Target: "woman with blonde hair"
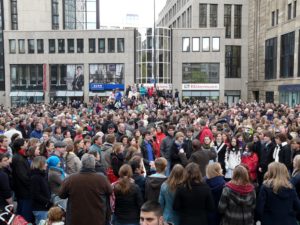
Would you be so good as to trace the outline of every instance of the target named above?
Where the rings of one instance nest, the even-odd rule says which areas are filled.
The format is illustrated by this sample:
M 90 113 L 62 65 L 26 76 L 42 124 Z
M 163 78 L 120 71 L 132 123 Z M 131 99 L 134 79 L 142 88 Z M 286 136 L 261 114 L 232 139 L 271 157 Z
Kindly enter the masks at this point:
M 284 164 L 278 162 L 274 162 L 269 164 L 267 173 L 265 175 L 265 179 L 261 188 L 257 205 L 257 211 L 259 218 L 260 216 L 261 225 L 297 225 L 296 214 L 300 212 L 300 202 L 298 198 L 297 194 L 290 181 L 290 177 L 287 168 Z
M 182 165 L 178 164 L 173 167 L 173 168 L 170 175 L 166 181 L 162 184 L 159 197 L 159 202 L 163 210 L 163 214 L 164 220 L 172 223 L 175 225 L 179 225 L 179 217 L 175 212 L 173 209 L 174 196 L 177 189 L 183 182 L 184 178 L 184 169 Z
M 226 182 L 225 183 L 224 177 L 222 173 L 222 168 L 220 163 L 216 163 L 209 164 L 206 169 L 206 178 L 205 180 L 208 185 L 210 188 L 214 199 L 215 205 L 216 206 L 218 206 L 221 196 L 224 187 Z M 209 214 L 209 220 L 211 225 L 219 225 L 220 223 L 220 217 L 219 213 L 215 212 L 213 212 Z
M 234 168 L 231 181 L 227 183 L 223 189 L 218 208 L 220 213 L 222 215 L 221 224 L 224 225 L 254 225 L 254 214 L 256 195 L 254 187 L 251 183 L 247 169 L 243 166 L 239 165 Z

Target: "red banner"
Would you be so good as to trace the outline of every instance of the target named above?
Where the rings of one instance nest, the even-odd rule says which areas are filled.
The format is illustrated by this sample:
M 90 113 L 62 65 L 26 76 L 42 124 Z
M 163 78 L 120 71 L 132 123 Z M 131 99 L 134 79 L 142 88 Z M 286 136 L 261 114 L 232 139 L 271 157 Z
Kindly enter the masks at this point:
M 47 70 L 46 72 L 47 68 L 47 64 L 43 64 L 43 91 L 46 92 L 47 90 L 47 78 L 46 74 Z

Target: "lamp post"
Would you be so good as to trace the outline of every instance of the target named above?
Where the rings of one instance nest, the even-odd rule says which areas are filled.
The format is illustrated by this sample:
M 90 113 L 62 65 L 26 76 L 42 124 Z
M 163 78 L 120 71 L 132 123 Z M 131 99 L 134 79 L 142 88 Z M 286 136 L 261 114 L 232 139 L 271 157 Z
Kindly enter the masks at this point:
M 156 6 L 155 8 L 156 4 L 155 5 L 156 1 L 156 0 L 152 0 L 155 2 L 153 2 L 154 6 L 153 5 L 154 9 L 153 26 L 153 46 L 154 50 L 153 65 L 153 70 L 154 86 L 156 89 L 156 81 L 157 83 L 156 74 L 156 26 L 155 22 L 156 14 Z

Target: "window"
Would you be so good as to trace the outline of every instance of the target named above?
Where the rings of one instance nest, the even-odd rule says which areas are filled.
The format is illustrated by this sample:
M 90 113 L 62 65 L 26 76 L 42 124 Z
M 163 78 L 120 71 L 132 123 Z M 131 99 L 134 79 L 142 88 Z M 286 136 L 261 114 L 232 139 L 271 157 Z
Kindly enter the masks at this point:
M 105 39 L 101 38 L 99 39 L 98 40 L 98 52 L 101 53 L 105 53 Z
M 220 64 L 218 63 L 183 63 L 182 66 L 182 75 L 183 75 L 182 79 L 182 83 L 219 83 L 219 70 Z
M 235 12 L 234 17 L 234 38 L 241 38 L 241 32 L 242 16 L 242 5 L 235 5 L 234 8 Z
M 28 64 L 24 65 L 11 65 L 10 69 L 11 73 L 11 90 L 13 91 L 22 89 L 35 90 L 42 90 L 43 88 L 42 84 L 43 82 L 43 65 L 41 64 L 35 65 L 37 64 Z
M 65 53 L 65 40 L 63 39 L 58 39 L 58 53 Z
M 52 29 L 54 30 L 58 30 L 59 28 L 59 11 L 58 0 L 52 0 Z
M 208 37 L 203 37 L 202 40 L 202 50 L 203 52 L 207 52 L 210 51 L 210 38 Z
M 200 50 L 200 38 L 196 37 L 193 37 L 192 40 L 192 48 L 193 52 L 199 52 Z
M 288 19 L 289 21 L 292 17 L 292 3 L 288 4 Z
M 9 42 L 9 51 L 11 54 L 15 54 L 16 52 L 16 40 L 14 39 L 10 39 Z
M 228 78 L 240 78 L 241 76 L 241 46 L 225 46 L 225 77 Z
M 82 39 L 77 39 L 77 53 L 83 53 L 84 51 L 84 40 Z
M 108 38 L 108 53 L 114 53 L 115 51 L 115 39 L 113 38 Z
M 189 52 L 190 50 L 190 38 L 183 38 L 182 41 L 182 51 L 185 52 Z
M 274 103 L 274 92 L 268 91 L 266 93 L 266 103 Z
M 276 13 L 276 25 L 278 25 L 279 21 L 279 10 L 277 8 Z
M 35 48 L 34 39 L 28 39 L 28 53 L 31 54 L 35 52 Z
M 74 39 L 69 39 L 67 40 L 68 48 L 68 53 L 74 53 L 75 51 L 74 43 Z
M 297 1 L 294 1 L 293 14 L 293 18 L 297 17 L 296 16 L 297 10 Z
M 218 18 L 218 5 L 216 4 L 210 4 L 210 27 L 217 27 L 218 21 L 217 22 Z
M 118 38 L 117 41 L 117 52 L 122 53 L 124 52 L 124 38 Z
M 185 11 L 182 15 L 182 28 L 186 28 L 186 13 Z
M 18 17 L 17 4 L 17 0 L 11 0 L 11 29 L 14 30 L 18 30 Z
M 23 39 L 19 39 L 18 42 L 19 52 L 20 54 L 24 54 L 25 52 L 25 40 Z
M 271 79 L 276 79 L 277 69 L 277 37 L 274 38 L 266 40 L 265 47 L 265 78 L 266 80 Z
M 199 27 L 202 28 L 207 27 L 207 4 L 200 4 L 199 7 Z
M 109 84 L 124 84 L 124 64 L 90 64 L 89 67 L 89 75 L 90 83 Z M 93 90 L 93 88 L 90 89 Z
M 190 6 L 187 10 L 187 28 L 191 28 L 192 18 L 192 14 L 191 16 L 192 11 L 192 7 Z M 174 28 L 175 26 L 176 28 L 176 21 L 174 22 L 175 24 Z
M 89 39 L 89 53 L 95 53 L 96 49 L 96 44 L 95 39 Z
M 275 26 L 275 11 L 273 11 L 272 14 L 271 25 L 274 26 Z
M 44 53 L 44 43 L 43 39 L 37 39 L 37 53 Z
M 224 18 L 225 34 L 225 38 L 231 38 L 231 5 L 229 5 L 225 4 L 224 7 Z
M 49 39 L 49 53 L 56 53 L 56 48 L 55 39 Z
M 280 77 L 283 78 L 289 77 L 293 77 L 294 67 L 294 52 L 295 32 L 292 32 L 281 36 L 281 46 L 280 73 Z
M 218 37 L 213 37 L 212 40 L 212 50 L 213 52 L 217 52 L 220 51 L 220 38 Z

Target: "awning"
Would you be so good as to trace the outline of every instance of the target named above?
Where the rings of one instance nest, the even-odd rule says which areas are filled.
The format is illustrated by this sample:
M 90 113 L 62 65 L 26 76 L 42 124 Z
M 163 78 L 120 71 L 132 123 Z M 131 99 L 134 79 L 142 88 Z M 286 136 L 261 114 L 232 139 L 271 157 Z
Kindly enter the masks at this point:
M 66 96 L 70 97 L 75 96 L 74 91 L 67 91 L 66 94 Z
M 37 92 L 26 92 L 26 96 L 29 97 L 35 96 L 35 93 Z
M 42 97 L 44 94 L 44 92 L 37 92 L 36 91 L 35 96 L 40 97 Z
M 61 97 L 65 97 L 66 95 L 66 91 L 56 91 L 56 96 Z
M 41 97 L 45 94 L 42 92 L 33 92 L 17 91 L 13 91 L 15 92 L 10 92 L 10 97 Z
M 75 91 L 74 94 L 74 96 L 79 97 L 83 96 L 83 91 Z
M 13 97 L 17 97 L 19 92 L 10 92 L 10 95 L 8 96 Z
M 105 97 L 110 96 L 108 95 L 112 92 L 89 92 L 89 96 L 92 97 L 96 96 L 96 95 L 100 97 Z
M 26 97 L 27 96 L 27 92 L 19 91 L 18 93 L 18 97 Z

